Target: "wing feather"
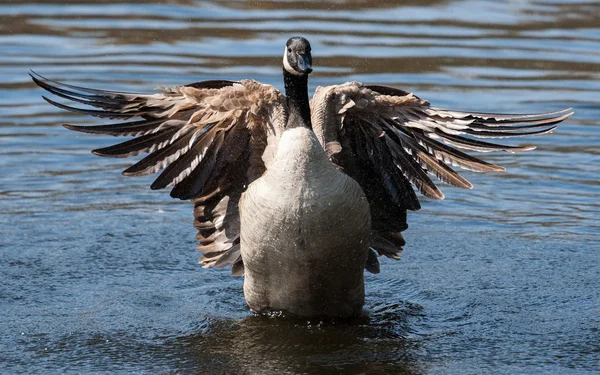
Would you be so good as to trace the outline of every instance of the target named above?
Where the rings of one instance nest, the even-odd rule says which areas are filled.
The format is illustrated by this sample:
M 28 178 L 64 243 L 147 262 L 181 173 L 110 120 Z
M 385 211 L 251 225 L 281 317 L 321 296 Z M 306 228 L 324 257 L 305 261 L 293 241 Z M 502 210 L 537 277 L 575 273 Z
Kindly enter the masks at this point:
M 184 154 L 188 152 L 193 145 L 194 137 L 198 131 L 197 129 L 189 128 L 184 128 L 184 134 L 180 136 L 172 143 L 150 154 L 135 164 L 123 171 L 123 175 L 130 176 L 138 176 L 151 174 L 163 169 L 177 160 Z
M 167 167 L 151 185 L 151 189 L 156 190 L 176 185 L 191 173 L 191 171 L 197 168 L 202 171 L 197 177 L 200 185 L 203 185 L 210 176 L 212 172 L 216 156 L 223 141 L 224 135 L 224 131 L 212 131 L 197 140 L 188 153 L 186 153 L 167 166 Z
M 374 85 L 365 86 L 356 82 L 349 82 L 341 85 L 317 88 L 311 102 L 311 119 L 315 133 L 333 162 L 359 183 L 364 190 L 371 207 L 373 237 L 371 246 L 380 255 L 396 254 L 400 251 L 404 241 L 390 241 L 398 236 L 406 227 L 406 210 L 414 210 L 420 207 L 410 183 L 425 196 L 436 199 L 443 199 L 444 195 L 426 174 L 431 174 L 444 183 L 463 188 L 473 188 L 472 184 L 451 168 L 452 166 L 476 172 L 505 171 L 503 167 L 489 163 L 459 150 L 483 152 L 504 151 L 513 153 L 535 149 L 532 145 L 514 146 L 481 141 L 476 138 L 507 138 L 533 136 L 551 133 L 557 125 L 573 114 L 572 109 L 536 114 L 503 114 L 457 111 L 431 107 L 429 103 L 405 91 L 389 87 Z M 366 266 L 368 270 L 377 271 L 379 266 L 371 259 Z
M 151 152 L 175 141 L 180 133 L 178 128 L 169 127 L 150 134 L 146 134 L 118 144 L 104 148 L 96 149 L 92 151 L 95 155 L 109 157 L 126 157 L 138 155 L 145 152 Z
M 421 166 L 416 158 L 405 151 L 398 144 L 392 140 L 389 136 L 385 135 L 384 138 L 386 144 L 389 152 L 393 155 L 396 167 L 402 171 L 404 176 L 424 195 L 430 198 L 437 199 L 443 199 L 444 195 L 427 175 L 426 171 Z M 385 152 L 381 149 L 380 153 Z
M 156 119 L 152 120 L 145 120 L 130 122 L 112 124 L 89 126 L 80 126 L 68 124 L 62 125 L 66 128 L 70 130 L 92 134 L 105 134 L 115 136 L 135 136 L 144 135 L 149 133 L 159 131 L 161 123 L 164 123 L 164 119 Z
M 127 120 L 137 118 L 133 121 L 91 126 L 63 125 L 68 129 L 80 132 L 135 137 L 115 145 L 93 150 L 96 155 L 112 157 L 126 157 L 147 153 L 145 157 L 125 170 L 123 174 L 129 176 L 145 175 L 162 171 L 151 186 L 152 190 L 172 187 L 171 196 L 183 199 L 191 199 L 195 205 L 195 225 L 198 230 L 199 250 L 205 253 L 201 261 L 205 267 L 222 267 L 233 264 L 232 273 L 236 275 L 243 274 L 243 264 L 239 255 L 239 221 L 238 202 L 243 191 L 265 168 L 263 157 L 269 140 L 276 140 L 284 127 L 287 114 L 285 98 L 277 90 L 270 86 L 247 80 L 237 82 L 221 80 L 205 81 L 172 88 L 163 88 L 161 93 L 151 94 L 122 93 L 75 86 L 48 79 L 32 71 L 31 78 L 36 84 L 57 97 L 97 109 L 82 108 L 60 103 L 45 97 L 46 101 L 59 108 L 74 112 L 103 118 Z

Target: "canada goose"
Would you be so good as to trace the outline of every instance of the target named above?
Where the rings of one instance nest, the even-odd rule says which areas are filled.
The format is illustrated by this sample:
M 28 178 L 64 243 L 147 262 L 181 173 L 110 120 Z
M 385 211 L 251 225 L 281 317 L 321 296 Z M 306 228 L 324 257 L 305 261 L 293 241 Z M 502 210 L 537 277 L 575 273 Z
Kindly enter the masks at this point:
M 170 88 L 151 95 L 123 93 L 83 88 L 47 79 L 33 72 L 29 73 L 36 84 L 59 97 L 100 109 L 86 109 L 64 105 L 44 97 L 50 104 L 67 110 L 104 118 L 126 120 L 137 117 L 137 121 L 95 126 L 63 125 L 68 129 L 88 133 L 135 137 L 122 143 L 92 151 L 98 156 L 127 157 L 144 153 L 150 154 L 122 172 L 128 176 L 147 175 L 164 169 L 151 186 L 152 190 L 172 187 L 171 197 L 192 201 L 202 266 L 219 268 L 231 265 L 233 275 L 244 275 L 244 294 L 250 308 L 257 312 L 280 310 L 303 316 L 355 316 L 361 314 L 364 298 L 364 268 L 373 273 L 379 272 L 378 255 L 397 258 L 405 242 L 401 232 L 407 228 L 406 211 L 419 209 L 420 205 L 412 185 L 425 196 L 438 200 L 445 197 L 427 174 L 432 174 L 446 184 L 472 189 L 472 184 L 449 167 L 456 166 L 476 172 L 503 171 L 503 167 L 485 162 L 459 150 L 512 152 L 532 150 L 534 146 L 506 146 L 474 139 L 529 136 L 549 133 L 573 113 L 570 109 L 544 114 L 502 114 L 465 112 L 440 109 L 410 93 L 395 88 L 351 82 L 317 89 L 309 104 L 307 82 L 312 69 L 311 46 L 305 38 L 295 37 L 287 41 L 283 57 L 285 96 L 271 86 L 250 80 L 211 80 Z

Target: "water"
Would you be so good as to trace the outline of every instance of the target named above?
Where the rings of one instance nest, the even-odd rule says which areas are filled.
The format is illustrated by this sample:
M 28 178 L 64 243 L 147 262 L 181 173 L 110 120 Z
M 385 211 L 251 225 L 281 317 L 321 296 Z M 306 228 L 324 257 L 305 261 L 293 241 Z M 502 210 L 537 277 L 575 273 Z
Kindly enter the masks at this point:
M 366 6 L 354 1 L 254 2 L 228 1 L 152 1 L 99 5 L 92 1 L 73 1 L 67 6 L 51 0 L 0 3 L 0 307 L 0 373 L 24 373 L 389 374 L 594 374 L 600 372 L 600 186 L 600 4 L 590 1 L 405 1 L 401 7 L 393 0 Z M 243 301 L 242 280 L 230 277 L 228 271 L 201 269 L 197 264 L 191 206 L 148 188 L 152 178 L 126 178 L 119 175 L 129 162 L 94 157 L 88 150 L 111 144 L 112 138 L 69 133 L 60 123 L 98 124 L 94 119 L 64 112 L 46 104 L 26 74 L 29 67 L 49 77 L 100 88 L 148 92 L 154 88 L 216 78 L 253 78 L 281 88 L 280 58 L 286 38 L 300 33 L 312 42 L 315 68 L 310 87 L 353 80 L 397 86 L 413 92 L 440 107 L 484 111 L 535 112 L 574 107 L 576 114 L 551 135 L 522 141 L 538 144 L 538 150 L 518 155 L 490 154 L 487 159 L 509 168 L 505 174 L 465 174 L 477 188 L 467 191 L 445 187 L 446 201 L 422 201 L 423 211 L 409 215 L 408 241 L 401 262 L 383 261 L 381 275 L 367 275 L 367 318 L 349 324 L 251 316 Z

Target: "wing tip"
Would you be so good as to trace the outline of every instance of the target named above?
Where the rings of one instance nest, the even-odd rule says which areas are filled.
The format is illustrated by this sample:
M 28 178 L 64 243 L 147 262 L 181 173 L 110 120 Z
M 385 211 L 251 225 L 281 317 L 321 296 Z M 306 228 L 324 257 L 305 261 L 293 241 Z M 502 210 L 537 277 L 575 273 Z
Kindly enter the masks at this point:
M 113 156 L 102 151 L 104 149 L 95 149 L 91 151 L 91 153 L 97 156 L 103 156 L 101 157 L 108 156 Z
M 32 79 L 35 82 L 41 80 L 45 79 L 45 77 L 40 74 L 36 72 L 32 69 L 30 68 L 28 72 L 28 74 Z
M 573 107 L 569 107 L 567 108 L 550 112 L 546 112 L 535 114 L 532 115 L 541 118 L 546 118 L 550 119 L 555 118 L 559 118 L 562 120 L 561 121 L 569 117 L 575 113 Z
M 123 176 L 129 176 L 127 177 L 137 176 L 141 176 L 148 175 L 153 173 L 157 170 L 152 168 L 156 167 L 154 166 L 156 165 L 152 165 L 145 168 L 139 168 L 141 167 L 137 163 L 133 165 L 126 169 L 121 172 Z
M 422 189 L 422 194 L 431 199 L 438 200 L 444 200 L 445 198 L 445 194 L 436 186 L 435 185 L 435 189 Z
M 130 168 L 127 169 L 122 171 L 121 174 L 124 176 L 130 177 L 134 176 L 138 176 L 141 174 L 139 173 L 133 172 L 129 170 Z
M 54 101 L 50 99 L 44 95 L 42 95 L 42 98 L 47 102 L 50 104 L 54 105 L 55 106 L 60 107 L 57 102 Z
M 165 188 L 168 187 L 168 184 L 166 184 L 161 181 L 158 178 L 151 184 L 150 189 L 153 190 L 160 190 Z
M 82 132 L 86 133 L 89 132 L 86 126 L 82 126 L 69 124 L 62 124 L 63 127 L 69 130 L 78 132 Z
M 518 152 L 522 152 L 531 151 L 537 149 L 537 146 L 533 145 L 522 145 L 524 146 L 519 146 L 519 147 L 512 150 L 505 150 L 512 153 Z
M 129 156 L 129 154 L 118 154 L 112 153 L 107 150 L 108 149 L 113 146 L 109 146 L 111 147 L 96 149 L 92 150 L 91 153 L 97 156 L 103 157 L 118 158 L 125 158 Z
M 485 167 L 484 168 L 476 169 L 467 169 L 473 172 L 480 172 L 484 173 L 493 172 L 505 172 L 506 168 L 500 165 L 495 164 L 485 163 Z
M 568 118 L 569 117 L 575 113 L 575 109 L 574 111 L 573 107 L 569 107 L 569 108 L 564 109 L 558 112 L 563 112 L 561 113 L 569 112 L 565 114 Z

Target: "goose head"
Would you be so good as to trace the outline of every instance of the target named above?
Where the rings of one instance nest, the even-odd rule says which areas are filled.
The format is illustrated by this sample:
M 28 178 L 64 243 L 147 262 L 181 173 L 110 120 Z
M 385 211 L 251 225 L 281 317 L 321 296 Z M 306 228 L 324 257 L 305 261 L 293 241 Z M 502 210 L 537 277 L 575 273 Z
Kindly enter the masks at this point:
M 287 41 L 283 57 L 283 67 L 288 73 L 299 76 L 304 76 L 310 74 L 312 71 L 312 65 L 311 46 L 307 39 L 300 37 L 292 37 Z

